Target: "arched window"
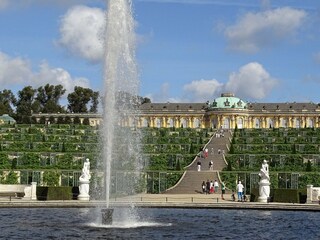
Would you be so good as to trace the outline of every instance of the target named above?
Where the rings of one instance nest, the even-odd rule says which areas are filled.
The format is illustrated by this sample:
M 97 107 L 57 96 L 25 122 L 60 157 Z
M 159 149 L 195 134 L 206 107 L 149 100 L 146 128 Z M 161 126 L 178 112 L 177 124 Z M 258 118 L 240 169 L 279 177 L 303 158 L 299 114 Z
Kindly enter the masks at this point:
M 197 118 L 195 118 L 193 122 L 193 128 L 200 128 L 200 120 Z
M 155 124 L 156 126 L 154 127 L 161 128 L 162 124 L 162 123 L 161 119 L 157 118 L 156 117 Z
M 228 118 L 224 118 L 223 122 L 223 126 L 221 126 L 225 129 L 229 129 L 230 127 L 230 119 Z
M 314 127 L 314 123 L 313 119 L 309 118 L 307 122 L 307 127 L 312 128 Z
M 267 122 L 269 128 L 273 128 L 274 127 L 274 123 L 272 119 L 270 117 L 269 119 L 268 117 Z
M 259 118 L 255 118 L 254 123 L 255 128 L 260 128 L 260 119 Z
M 181 127 L 186 128 L 187 126 L 187 120 L 184 118 L 182 118 L 181 121 Z
M 144 118 L 142 120 L 142 127 L 148 127 L 148 119 Z
M 242 129 L 243 127 L 243 121 L 244 123 L 243 118 L 238 118 L 237 121 L 237 127 L 238 129 Z
M 287 119 L 285 118 L 281 118 L 280 123 L 280 127 L 287 128 L 288 124 L 287 123 Z
M 171 128 L 174 127 L 174 120 L 171 118 L 169 118 L 167 122 L 167 126 Z

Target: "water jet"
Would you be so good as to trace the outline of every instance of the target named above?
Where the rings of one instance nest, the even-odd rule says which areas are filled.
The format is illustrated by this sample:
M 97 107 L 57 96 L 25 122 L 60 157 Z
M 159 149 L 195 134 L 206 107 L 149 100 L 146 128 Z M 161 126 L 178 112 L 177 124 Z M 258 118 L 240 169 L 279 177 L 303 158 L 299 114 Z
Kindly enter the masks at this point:
M 113 211 L 115 211 L 111 208 L 104 208 L 106 209 L 101 209 L 101 221 L 102 219 L 101 223 L 104 225 L 112 225 L 113 219 Z
M 102 224 L 108 225 L 112 225 L 113 217 L 113 210 L 110 206 L 111 182 L 111 174 L 120 171 L 125 173 L 123 179 L 129 182 L 121 186 L 121 194 L 131 195 L 133 188 L 131 178 L 127 177 L 129 172 L 136 172 L 140 170 L 136 161 L 142 156 L 137 149 L 139 138 L 133 134 L 131 129 L 135 122 L 135 117 L 138 113 L 134 105 L 135 103 L 134 98 L 138 96 L 139 83 L 135 55 L 135 43 L 134 20 L 132 16 L 132 0 L 107 0 L 106 29 L 104 38 L 105 42 L 104 63 L 104 96 L 103 103 L 102 154 L 105 183 L 105 196 L 106 206 L 101 210 Z M 125 155 L 117 153 L 120 144 L 123 148 Z M 124 122 L 131 122 L 133 125 L 124 127 L 120 124 Z M 124 216 L 123 219 L 128 219 L 128 216 Z

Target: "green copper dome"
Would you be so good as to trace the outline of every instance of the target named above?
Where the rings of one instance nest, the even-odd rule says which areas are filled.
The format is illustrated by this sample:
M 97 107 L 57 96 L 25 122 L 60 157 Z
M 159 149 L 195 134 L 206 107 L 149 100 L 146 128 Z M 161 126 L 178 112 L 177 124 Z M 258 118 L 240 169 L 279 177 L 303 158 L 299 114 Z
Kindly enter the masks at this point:
M 241 99 L 234 96 L 234 94 L 230 93 L 225 93 L 221 94 L 221 97 L 214 99 L 212 103 L 211 103 L 209 107 L 212 109 L 216 109 L 220 108 L 229 109 L 229 108 L 234 109 L 246 109 L 247 103 L 242 100 Z
M 16 123 L 16 120 L 8 115 L 9 114 L 2 114 L 4 115 L 0 116 L 0 121 L 6 124 L 12 124 Z

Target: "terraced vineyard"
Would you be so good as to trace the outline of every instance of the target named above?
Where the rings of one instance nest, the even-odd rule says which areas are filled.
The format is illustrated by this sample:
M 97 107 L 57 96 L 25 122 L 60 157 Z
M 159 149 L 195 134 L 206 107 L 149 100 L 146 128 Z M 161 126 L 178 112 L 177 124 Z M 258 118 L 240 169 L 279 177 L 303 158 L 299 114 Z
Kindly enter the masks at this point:
M 99 129 L 97 128 L 84 125 L 72 125 L 54 124 L 50 125 L 34 124 L 30 125 L 1 125 L 0 130 L 0 174 L 2 183 L 29 183 L 34 181 L 41 185 L 46 185 L 53 186 L 57 185 L 68 186 L 77 186 L 80 172 L 83 162 L 86 158 L 90 158 L 92 171 L 99 171 L 99 165 L 97 160 L 101 158 L 99 144 Z M 205 129 L 200 130 L 186 129 L 156 129 L 146 128 L 141 130 L 142 136 L 142 140 L 140 148 L 143 150 L 142 159 L 147 181 L 147 188 L 149 192 L 157 192 L 162 191 L 176 182 L 182 174 L 182 169 L 190 163 L 203 145 L 209 138 L 211 133 Z M 128 146 L 126 139 L 116 139 L 116 144 L 118 151 L 113 162 L 113 168 L 119 171 L 119 177 L 123 167 L 118 163 L 126 161 L 117 161 L 117 159 L 126 159 L 126 149 Z
M 247 183 L 253 185 L 257 183 L 257 170 L 258 172 L 264 159 L 268 160 L 271 173 L 271 188 L 305 188 L 307 184 L 320 185 L 320 129 L 273 129 L 241 129 L 235 131 L 230 150 L 226 157 L 228 164 L 228 170 L 233 172 L 223 172 L 222 175 L 228 181 L 230 186 L 235 187 L 235 179 L 241 179 Z M 255 179 L 251 178 L 255 175 Z

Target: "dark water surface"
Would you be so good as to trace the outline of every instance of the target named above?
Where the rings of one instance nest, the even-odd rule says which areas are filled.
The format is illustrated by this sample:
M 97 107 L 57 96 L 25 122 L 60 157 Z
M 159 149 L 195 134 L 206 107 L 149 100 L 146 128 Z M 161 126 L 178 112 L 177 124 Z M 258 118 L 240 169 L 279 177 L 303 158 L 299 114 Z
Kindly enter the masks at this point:
M 42 208 L 38 209 L 33 208 L 27 209 L 12 208 L 10 209 L 0 209 L 0 239 L 150 239 L 268 239 L 320 239 L 320 214 L 316 212 L 238 210 L 196 209 L 168 209 L 146 208 L 138 209 L 138 214 L 141 219 L 134 223 L 126 222 L 120 222 L 114 219 L 114 226 L 107 227 L 97 224 L 93 217 L 95 210 L 91 209 L 46 209 Z M 116 211 L 120 211 L 115 208 L 115 219 L 117 215 Z

